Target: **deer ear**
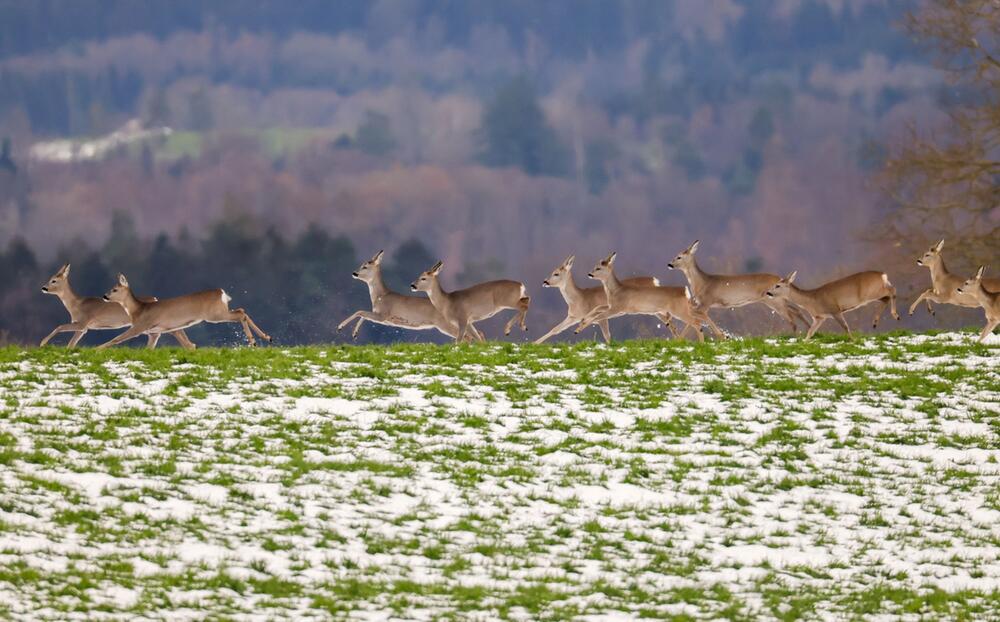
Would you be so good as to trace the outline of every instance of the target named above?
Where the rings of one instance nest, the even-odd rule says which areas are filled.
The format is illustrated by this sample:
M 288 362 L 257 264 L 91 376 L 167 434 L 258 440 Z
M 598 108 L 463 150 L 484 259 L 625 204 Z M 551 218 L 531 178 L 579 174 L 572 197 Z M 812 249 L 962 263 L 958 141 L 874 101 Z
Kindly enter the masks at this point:
M 59 275 L 65 277 L 69 275 L 70 268 L 70 264 L 66 263 L 61 267 L 57 273 Z
M 438 274 L 443 266 L 443 262 L 439 260 L 430 270 L 429 272 L 434 275 Z
M 941 239 L 933 248 L 934 251 L 939 252 L 942 250 L 945 240 Z
M 975 279 L 976 280 L 978 281 L 982 279 L 986 265 L 981 265 L 983 266 L 980 266 L 976 274 Z
M 797 271 L 793 271 L 785 278 L 786 282 L 790 283 L 794 282 L 795 279 L 797 275 Z
M 571 255 L 564 261 L 563 266 L 566 268 L 570 268 L 573 264 L 575 259 L 575 255 Z
M 611 264 L 615 261 L 617 253 L 613 252 L 608 256 L 607 260 L 607 264 Z
M 120 285 L 125 287 L 129 287 L 128 282 L 125 276 L 125 275 L 120 273 L 118 276 L 118 280 Z
M 688 253 L 694 254 L 696 251 L 699 245 L 700 240 L 695 240 L 688 249 Z
M 384 251 L 385 250 L 379 250 L 373 257 L 371 261 L 374 263 L 380 263 L 382 259 Z

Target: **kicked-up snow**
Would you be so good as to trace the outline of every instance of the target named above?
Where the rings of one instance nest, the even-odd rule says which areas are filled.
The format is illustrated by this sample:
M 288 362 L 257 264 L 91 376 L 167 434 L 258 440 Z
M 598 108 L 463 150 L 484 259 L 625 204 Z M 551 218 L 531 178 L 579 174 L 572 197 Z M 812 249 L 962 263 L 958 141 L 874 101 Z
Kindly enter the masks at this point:
M 1000 617 L 1000 347 L 958 333 L 810 342 L 784 339 L 697 344 L 655 341 L 605 345 L 341 347 L 183 352 L 0 350 L 0 619 L 322 619 L 615 620 L 685 616 L 694 619 L 995 619 Z

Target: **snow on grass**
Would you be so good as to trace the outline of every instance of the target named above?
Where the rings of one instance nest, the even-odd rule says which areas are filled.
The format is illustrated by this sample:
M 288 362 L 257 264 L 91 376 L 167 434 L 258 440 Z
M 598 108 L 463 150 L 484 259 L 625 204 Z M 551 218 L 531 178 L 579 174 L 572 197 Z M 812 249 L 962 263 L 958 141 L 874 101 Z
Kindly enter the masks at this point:
M 976 345 L 968 334 L 880 336 L 854 342 L 828 337 L 815 342 L 746 339 L 723 343 L 637 342 L 627 344 L 348 347 L 181 352 L 0 349 L 0 617 L 17 619 L 167 618 L 552 619 L 610 620 L 666 617 L 768 619 L 869 617 L 990 619 L 1000 616 L 1000 354 L 996 344 Z

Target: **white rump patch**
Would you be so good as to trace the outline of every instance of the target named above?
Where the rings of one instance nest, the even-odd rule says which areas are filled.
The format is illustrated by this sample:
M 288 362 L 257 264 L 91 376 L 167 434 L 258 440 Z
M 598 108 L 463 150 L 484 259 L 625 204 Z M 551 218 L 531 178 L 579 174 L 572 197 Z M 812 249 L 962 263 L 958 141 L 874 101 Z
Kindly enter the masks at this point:
M 527 297 L 527 294 L 526 289 L 523 283 L 521 284 L 520 285 L 520 297 L 522 298 Z
M 689 289 L 686 285 L 684 288 L 685 296 L 689 301 L 691 298 L 691 294 Z
M 229 302 L 232 300 L 230 296 L 223 290 L 221 290 L 222 294 L 221 293 L 221 298 L 224 305 L 228 306 Z
M 882 273 L 882 278 L 883 282 L 886 287 L 892 287 L 892 286 L 886 273 Z
M 654 286 L 658 287 L 661 285 L 659 280 L 655 277 L 654 276 L 652 280 L 654 285 Z

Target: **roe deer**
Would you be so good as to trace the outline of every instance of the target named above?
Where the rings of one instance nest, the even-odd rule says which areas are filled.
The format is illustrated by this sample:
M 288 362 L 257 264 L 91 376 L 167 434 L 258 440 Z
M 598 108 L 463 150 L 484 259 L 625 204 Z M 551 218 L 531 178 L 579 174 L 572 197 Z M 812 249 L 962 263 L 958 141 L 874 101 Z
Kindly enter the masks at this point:
M 676 338 L 670 317 L 674 317 L 687 324 L 679 337 L 684 337 L 689 330 L 694 329 L 699 342 L 704 340 L 701 330 L 701 324 L 707 320 L 707 315 L 694 309 L 691 302 L 688 287 L 640 286 L 625 283 L 619 280 L 614 272 L 615 252 L 599 262 L 588 275 L 589 278 L 601 281 L 607 298 L 607 302 L 594 308 L 580 323 L 575 332 L 578 333 L 589 324 L 625 315 L 651 315 L 661 320 Z
M 962 293 L 958 289 L 966 279 L 948 271 L 944 263 L 941 253 L 944 243 L 942 239 L 921 256 L 917 261 L 917 265 L 927 267 L 930 272 L 932 287 L 921 293 L 912 304 L 909 309 L 909 315 L 913 315 L 914 311 L 921 301 L 925 302 L 927 310 L 931 315 L 935 315 L 931 302 L 974 308 L 980 306 L 980 302 L 971 293 Z M 983 278 L 981 284 L 990 292 L 1000 292 L 1000 278 Z
M 888 305 L 893 317 L 899 321 L 900 317 L 896 310 L 896 291 L 885 272 L 867 271 L 853 274 L 830 282 L 810 290 L 800 289 L 793 283 L 798 273 L 794 271 L 776 283 L 765 293 L 769 297 L 787 300 L 799 306 L 812 316 L 812 322 L 805 339 L 811 338 L 822 324 L 829 318 L 834 318 L 853 340 L 853 335 L 843 314 L 847 312 L 873 302 L 881 303 L 876 312 L 873 321 L 873 328 L 877 327 L 881 315 Z
M 607 303 L 607 296 L 602 286 L 583 288 L 579 287 L 575 282 L 572 275 L 572 268 L 575 257 L 570 256 L 552 272 L 550 276 L 542 282 L 543 287 L 558 287 L 568 307 L 566 318 L 559 323 L 543 336 L 533 342 L 539 344 L 580 322 L 592 311 L 597 307 Z M 653 277 L 634 277 L 622 281 L 623 284 L 650 287 L 659 286 L 659 281 Z M 611 336 L 607 318 L 597 322 L 605 342 L 611 342 Z
M 259 329 L 243 309 L 229 310 L 228 305 L 231 297 L 222 289 L 208 290 L 167 299 L 147 302 L 137 299 L 132 292 L 125 276 L 119 273 L 118 283 L 104 296 L 104 300 L 119 304 L 131 318 L 132 324 L 129 329 L 98 347 L 102 349 L 118 344 L 141 334 L 150 334 L 148 349 L 155 347 L 161 333 L 176 331 L 205 321 L 211 323 L 240 322 L 251 346 L 257 345 L 251 330 L 270 343 L 272 338 Z
M 420 274 L 416 281 L 411 284 L 411 290 L 426 292 L 433 305 L 449 323 L 453 323 L 459 327 L 455 342 L 461 342 L 469 333 L 481 341 L 485 340 L 481 333 L 473 326 L 474 322 L 489 318 L 504 309 L 514 309 L 518 312 L 505 324 L 504 335 L 509 334 L 515 322 L 519 322 L 522 329 L 527 330 L 525 317 L 529 307 L 530 300 L 522 283 L 511 280 L 498 280 L 481 283 L 464 289 L 447 292 L 440 285 L 438 276 L 443 264 L 439 260 L 432 268 Z
M 66 263 L 58 270 L 41 289 L 43 293 L 57 296 L 71 316 L 71 322 L 59 325 L 41 341 L 40 346 L 44 346 L 57 334 L 63 332 L 76 332 L 69 342 L 68 347 L 73 348 L 89 330 L 103 330 L 123 328 L 131 325 L 130 317 L 119 304 L 108 302 L 96 297 L 85 297 L 77 295 L 72 288 L 69 281 L 70 264 Z M 194 345 L 187 337 L 183 330 L 177 330 L 171 333 L 181 346 L 187 349 L 195 349 Z M 144 301 L 151 302 L 156 298 L 139 298 Z M 149 334 L 149 340 L 153 341 L 153 336 Z
M 788 322 L 794 334 L 799 331 L 795 319 L 800 319 L 805 326 L 809 324 L 800 311 L 783 299 L 768 297 L 764 294 L 781 278 L 775 274 L 759 273 L 732 275 L 723 275 L 707 273 L 698 266 L 695 256 L 699 244 L 697 240 L 668 263 L 668 269 L 680 269 L 688 280 L 695 306 L 706 313 L 713 307 L 724 307 L 733 308 L 755 303 L 765 304 Z M 709 317 L 708 325 L 719 338 L 726 338 L 724 334 Z
M 983 342 L 1000 323 L 1000 292 L 990 292 L 983 285 L 984 280 L 983 275 L 986 266 L 980 266 L 975 276 L 962 283 L 957 289 L 959 293 L 973 296 L 984 310 L 987 323 L 980 335 L 979 341 Z
M 384 284 L 381 265 L 383 254 L 381 250 L 375 256 L 363 263 L 351 276 L 366 283 L 369 289 L 372 307 L 372 311 L 359 310 L 340 323 L 337 328 L 338 332 L 357 317 L 358 320 L 352 331 L 352 338 L 356 339 L 364 320 L 391 326 L 418 330 L 435 329 L 453 338 L 458 335 L 458 326 L 448 322 L 426 297 L 409 296 L 392 291 Z

